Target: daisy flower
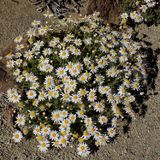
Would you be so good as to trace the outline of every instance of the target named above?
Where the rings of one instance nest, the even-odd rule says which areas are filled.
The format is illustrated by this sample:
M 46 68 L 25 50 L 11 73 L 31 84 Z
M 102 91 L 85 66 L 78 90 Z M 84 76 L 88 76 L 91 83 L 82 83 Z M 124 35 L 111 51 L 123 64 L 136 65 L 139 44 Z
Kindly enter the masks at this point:
M 74 35 L 70 33 L 70 34 L 67 35 L 64 39 L 65 42 L 71 42 L 72 40 L 73 37 L 74 39 Z
M 87 131 L 92 135 L 94 135 L 98 130 L 98 128 L 97 127 L 93 125 L 89 125 L 87 128 Z
M 74 66 L 74 68 L 69 70 L 69 71 L 71 75 L 71 76 L 75 77 L 79 75 L 80 71 L 76 68 Z
M 13 88 L 11 88 L 7 90 L 7 96 L 10 97 L 15 96 L 13 95 L 18 94 L 17 89 Z
M 78 79 L 80 82 L 85 83 L 88 81 L 88 77 L 84 74 L 82 74 Z
M 23 60 L 22 59 L 18 59 L 15 61 L 15 65 L 20 66 L 22 64 Z
M 133 82 L 131 85 L 132 89 L 135 90 L 139 91 L 140 87 L 140 86 L 139 82 Z
M 115 102 L 114 99 L 114 95 L 111 93 L 110 92 L 107 96 L 107 101 L 113 104 Z
M 20 114 L 18 114 L 16 118 L 16 124 L 19 126 L 24 126 L 25 124 L 26 119 L 24 115 Z
M 39 35 L 43 35 L 47 33 L 47 30 L 45 26 L 42 26 L 38 28 L 38 31 Z
M 97 140 L 101 139 L 102 137 L 101 133 L 97 131 L 94 135 L 94 139 Z
M 76 46 L 81 46 L 82 45 L 82 41 L 80 39 L 76 39 L 75 38 L 74 43 Z
M 70 80 L 69 79 L 68 84 L 72 89 L 73 87 L 73 90 L 76 88 L 77 84 L 76 80 Z
M 34 28 L 30 28 L 27 32 L 27 36 L 30 37 L 32 37 L 36 35 L 36 30 Z
M 104 45 L 102 43 L 99 49 L 101 51 L 105 53 L 109 52 L 108 51 L 107 47 Z
M 99 83 L 100 84 L 102 84 L 104 81 L 104 77 L 101 75 L 96 75 L 96 77 L 95 81 Z
M 66 72 L 65 68 L 61 67 L 60 67 L 56 70 L 56 75 L 60 78 L 64 78 L 62 77 L 66 76 Z
M 59 57 L 63 59 L 67 59 L 69 57 L 69 53 L 68 50 L 61 50 L 59 54 Z
M 16 82 L 21 83 L 22 82 L 24 78 L 23 75 L 19 75 L 16 79 Z
M 85 125 L 88 126 L 92 125 L 93 123 L 92 118 L 86 117 L 85 116 L 84 121 Z
M 21 36 L 19 36 L 15 38 L 14 41 L 16 43 L 20 43 L 22 41 L 23 37 Z
M 33 82 L 30 88 L 32 90 L 37 90 L 35 89 L 39 88 L 39 83 L 37 82 L 34 83 Z
M 50 139 L 52 140 L 56 140 L 54 141 L 58 140 L 59 136 L 57 131 L 51 131 L 50 134 Z
M 71 114 L 70 113 L 69 118 L 72 124 L 73 123 L 76 121 L 76 115 L 75 114 Z
M 16 46 L 16 50 L 19 51 L 24 48 L 24 45 L 23 44 L 19 44 L 17 45 Z
M 118 89 L 118 94 L 123 97 L 126 93 L 126 90 L 124 85 L 121 85 Z
M 72 62 L 69 62 L 66 67 L 67 70 L 70 71 L 73 69 L 74 65 Z
M 34 135 L 40 135 L 41 134 L 41 130 L 40 126 L 35 126 L 35 128 L 33 130 Z
M 59 96 L 59 92 L 55 89 L 50 89 L 52 90 L 48 90 L 48 92 L 47 96 L 50 101 L 52 98 L 58 98 Z
M 36 50 L 40 50 L 40 48 L 44 46 L 44 42 L 39 40 L 40 41 L 35 42 L 34 45 Z
M 33 58 L 33 54 L 32 51 L 28 50 L 30 51 L 26 51 L 24 55 L 24 56 L 27 60 L 31 60 Z
M 88 99 L 90 102 L 94 102 L 97 98 L 96 94 L 96 90 L 95 89 L 91 89 L 89 93 L 88 94 Z
M 33 90 L 29 90 L 29 92 L 28 90 L 26 94 L 28 98 L 29 99 L 34 99 L 37 95 L 35 91 Z
M 61 100 L 62 99 L 64 101 L 68 101 L 69 103 L 70 99 L 71 101 L 70 94 L 67 93 L 63 93 L 62 96 Z
M 16 69 L 13 73 L 14 76 L 18 76 L 20 73 L 20 69 Z
M 81 101 L 81 97 L 80 99 L 79 95 L 75 94 L 74 93 L 71 97 L 72 102 L 76 103 L 80 103 Z
M 71 52 L 74 52 L 72 51 L 76 49 L 74 45 L 70 45 L 66 48 Z
M 15 62 L 13 60 L 9 60 L 8 62 L 7 60 L 7 64 L 6 67 L 9 68 L 14 68 Z
M 40 91 L 38 97 L 39 102 L 40 101 L 44 101 L 46 99 L 47 95 L 44 91 Z
M 92 73 L 96 73 L 98 69 L 98 67 L 93 64 L 92 63 L 89 67 L 89 68 L 91 72 Z
M 13 103 L 17 103 L 20 102 L 21 98 L 21 95 L 17 95 L 19 94 L 15 95 L 12 97 L 12 101 Z
M 81 89 L 83 88 L 79 89 L 78 94 L 81 98 L 82 97 L 86 95 L 87 93 L 86 89 Z
M 79 155 L 83 157 L 87 157 L 89 154 L 90 153 L 89 148 L 86 143 L 80 143 L 78 146 L 77 150 L 78 154 Z
M 41 132 L 43 136 L 51 134 L 50 133 L 50 127 L 46 126 L 44 126 L 41 130 Z
M 113 78 L 117 76 L 118 74 L 117 68 L 116 67 L 113 67 L 109 68 L 106 72 L 109 77 L 113 77 Z
M 67 138 L 62 136 L 61 136 L 59 140 L 60 145 L 62 145 L 62 147 L 66 147 L 66 146 L 68 142 Z
M 86 46 L 87 45 L 91 45 L 92 43 L 92 39 L 91 38 L 87 38 L 83 40 Z
M 125 85 L 128 89 L 130 87 L 130 83 L 131 84 L 129 79 L 124 79 L 124 83 L 123 81 L 124 87 Z
M 102 125 L 107 123 L 108 122 L 108 118 L 105 116 L 101 116 L 98 118 L 98 122 Z
M 65 127 L 69 127 L 71 122 L 70 119 L 66 118 L 68 119 L 64 119 L 61 124 Z
M 85 114 L 85 110 L 78 110 L 76 113 L 79 118 L 84 118 L 85 117 L 84 112 Z
M 44 85 L 45 83 L 45 89 L 48 90 L 54 87 L 55 86 L 54 81 L 52 76 L 47 76 L 45 79 Z
M 109 137 L 113 138 L 116 134 L 116 132 L 114 128 L 110 127 L 111 128 L 107 128 L 107 130 Z
M 91 60 L 90 57 L 85 57 L 83 60 L 84 64 L 87 66 L 91 64 Z
M 71 93 L 69 92 L 74 91 L 74 88 L 69 86 L 68 84 L 65 84 L 64 89 L 65 94 L 66 93 Z
M 30 75 L 29 80 L 31 83 L 35 83 L 38 79 L 37 77 L 31 74 Z
M 21 141 L 23 137 L 22 132 L 18 131 L 17 131 L 13 133 L 13 137 L 12 137 L 15 142 L 17 143 Z
M 39 150 L 42 152 L 46 152 L 48 149 L 50 145 L 49 146 L 49 141 L 47 140 L 43 140 L 45 141 L 40 141 L 39 145 L 38 146 Z
M 121 18 L 126 19 L 129 17 L 127 13 L 122 13 L 121 16 Z
M 58 123 L 56 122 L 59 122 L 63 120 L 63 118 L 60 111 L 53 111 L 51 114 L 51 118 L 54 122 Z
M 44 56 L 51 55 L 52 53 L 52 52 L 51 48 L 47 48 L 43 50 L 43 52 Z
M 49 42 L 49 46 L 53 48 L 60 42 L 59 38 L 55 38 Z
M 59 140 L 55 140 L 57 141 L 52 142 L 52 145 L 57 148 L 61 148 L 61 146 Z
M 91 135 L 86 129 L 83 133 L 83 134 L 82 138 L 86 140 L 88 140 L 91 136 Z
M 94 106 L 94 110 L 98 112 L 103 112 L 105 107 L 103 103 L 99 102 L 96 102 Z
M 31 119 L 35 118 L 37 114 L 35 111 L 30 111 L 29 109 L 28 113 L 29 111 L 29 115 Z
M 30 24 L 35 27 L 41 24 L 41 21 L 35 20 Z
M 66 110 L 62 110 L 61 113 L 64 119 L 65 118 L 68 116 L 68 111 Z
M 65 76 L 62 81 L 64 82 L 62 83 L 68 83 L 71 79 L 71 77 L 69 76 Z
M 76 48 L 72 50 L 72 54 L 77 56 L 81 54 L 81 51 L 78 49 Z

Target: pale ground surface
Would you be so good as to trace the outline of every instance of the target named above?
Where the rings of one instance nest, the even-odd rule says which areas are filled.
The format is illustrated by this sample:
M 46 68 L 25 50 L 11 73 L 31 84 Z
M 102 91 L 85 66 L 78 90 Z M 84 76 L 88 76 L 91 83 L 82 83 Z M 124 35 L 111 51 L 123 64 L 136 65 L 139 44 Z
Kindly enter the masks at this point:
M 118 136 L 113 143 L 108 144 L 108 146 L 99 148 L 99 151 L 92 155 L 87 158 L 89 160 L 160 160 L 160 97 L 160 74 L 159 72 L 156 82 L 156 90 L 159 94 L 150 97 L 146 104 L 148 108 L 147 112 L 144 118 L 143 117 L 139 117 L 130 124 L 130 129 L 128 133 L 124 134 L 121 129 L 119 136 Z M 80 158 L 76 156 L 75 149 L 64 149 L 61 151 L 51 151 L 45 155 L 40 154 L 37 150 L 36 143 L 31 140 L 24 141 L 18 144 L 13 143 L 11 139 L 11 135 L 13 128 L 9 120 L 8 119 L 1 124 L 0 125 L 0 160 L 38 160 L 38 156 L 40 160 L 79 160 Z M 16 2 L 9 0 L 0 0 L 0 52 L 18 35 L 23 32 L 29 27 L 32 20 L 41 18 L 40 14 L 36 11 L 34 7 L 30 5 L 27 0 L 15 0 Z M 149 36 L 149 41 L 153 43 L 154 48 L 160 47 L 160 27 L 150 27 L 152 28 L 141 27 L 142 31 Z M 159 56 L 158 66 L 160 69 L 160 58 Z M 8 112 L 4 109 L 5 115 Z

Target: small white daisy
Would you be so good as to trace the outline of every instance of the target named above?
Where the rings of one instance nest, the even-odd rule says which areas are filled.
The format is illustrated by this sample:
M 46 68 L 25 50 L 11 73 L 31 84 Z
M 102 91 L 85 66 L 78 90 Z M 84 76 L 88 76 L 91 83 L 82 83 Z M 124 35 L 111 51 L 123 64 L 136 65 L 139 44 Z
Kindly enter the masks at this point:
M 59 54 L 60 58 L 65 59 L 67 59 L 69 57 L 69 53 L 68 50 L 61 50 Z
M 79 95 L 75 94 L 74 93 L 71 97 L 72 102 L 76 103 L 80 103 L 81 101 L 81 97 L 80 99 Z
M 108 118 L 105 116 L 101 116 L 98 118 L 98 122 L 103 125 L 104 123 L 105 125 L 108 121 Z
M 42 135 L 45 135 L 43 136 L 48 135 L 50 134 L 50 127 L 46 126 L 44 126 L 41 130 Z
M 62 77 L 66 76 L 66 72 L 65 68 L 61 67 L 60 67 L 56 70 L 56 75 L 60 78 L 64 78 Z
M 59 140 L 59 141 L 62 146 L 62 147 L 66 147 L 69 142 L 68 141 L 66 137 L 61 136 Z
M 16 43 L 20 43 L 22 41 L 23 37 L 21 36 L 19 36 L 15 38 L 14 41 Z
M 109 127 L 111 128 L 107 128 L 108 133 L 109 137 L 113 138 L 116 134 L 115 128 Z
M 35 91 L 33 90 L 29 90 L 29 92 L 28 90 L 26 94 L 28 98 L 29 99 L 34 99 L 37 95 Z
M 50 139 L 53 140 L 58 140 L 59 136 L 57 131 L 51 131 L 50 134 Z
M 60 111 L 53 111 L 51 115 L 51 119 L 55 122 L 59 122 L 63 120 L 63 118 Z
M 103 112 L 105 107 L 103 103 L 99 102 L 96 102 L 94 106 L 95 111 L 99 112 Z
M 77 150 L 78 154 L 79 155 L 83 157 L 87 157 L 89 154 L 90 153 L 88 145 L 85 143 L 80 143 L 78 146 Z
M 15 142 L 17 143 L 21 141 L 23 137 L 22 132 L 18 131 L 17 131 L 13 133 L 13 137 L 12 137 Z
M 39 145 L 38 146 L 39 150 L 42 152 L 46 152 L 48 149 L 50 145 L 48 140 L 43 140 L 45 141 L 40 141 Z
M 41 131 L 40 126 L 36 126 L 33 131 L 34 135 L 40 135 L 41 133 Z
M 24 115 L 20 114 L 18 114 L 16 118 L 16 124 L 19 126 L 24 126 L 25 124 L 26 119 Z
M 39 102 L 40 101 L 44 101 L 46 99 L 47 95 L 44 91 L 40 91 L 38 97 Z

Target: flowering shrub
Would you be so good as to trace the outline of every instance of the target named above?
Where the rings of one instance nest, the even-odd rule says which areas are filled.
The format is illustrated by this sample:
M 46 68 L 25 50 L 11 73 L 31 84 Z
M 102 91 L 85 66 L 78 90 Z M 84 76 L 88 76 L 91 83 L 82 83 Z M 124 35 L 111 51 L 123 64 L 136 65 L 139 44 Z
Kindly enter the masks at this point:
M 78 154 L 85 157 L 91 152 L 90 147 L 94 142 L 96 146 L 106 145 L 116 134 L 116 130 L 118 123 L 118 119 L 123 118 L 126 113 L 134 118 L 133 106 L 136 104 L 140 92 L 143 93 L 143 88 L 146 84 L 145 59 L 142 50 L 143 43 L 134 41 L 132 28 L 120 29 L 114 29 L 107 25 L 99 18 L 98 13 L 73 21 L 68 18 L 64 24 L 68 26 L 68 30 L 63 30 L 59 32 L 55 32 L 52 25 L 50 25 L 50 18 L 45 25 L 38 21 L 34 21 L 31 28 L 26 35 L 17 37 L 15 40 L 16 45 L 14 53 L 7 56 L 7 67 L 12 70 L 13 75 L 18 85 L 18 88 L 12 88 L 7 91 L 9 101 L 17 104 L 16 112 L 17 114 L 15 123 L 18 129 L 13 135 L 14 142 L 20 142 L 24 136 L 32 135 L 37 139 L 39 151 L 46 152 L 51 146 L 59 148 L 65 147 L 76 138 L 79 143 L 77 149 Z M 63 24 L 64 20 L 60 20 L 60 28 L 63 28 Z M 22 39 L 26 39 L 26 44 L 22 43 Z M 48 14 L 47 17 L 52 16 Z
M 132 26 L 134 21 L 136 23 L 141 23 L 143 22 L 149 25 L 154 24 L 159 24 L 160 22 L 160 5 L 159 0 L 141 0 L 137 1 L 133 0 L 123 0 L 122 3 L 122 7 L 124 11 L 124 12 L 121 17 L 124 19 L 129 19 L 129 22 Z

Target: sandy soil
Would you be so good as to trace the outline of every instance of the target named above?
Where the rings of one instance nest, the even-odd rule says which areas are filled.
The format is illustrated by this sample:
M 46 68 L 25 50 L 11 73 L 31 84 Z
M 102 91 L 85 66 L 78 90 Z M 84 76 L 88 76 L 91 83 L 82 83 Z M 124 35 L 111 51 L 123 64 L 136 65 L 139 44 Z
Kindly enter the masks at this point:
M 156 92 L 159 94 L 150 96 L 150 99 L 146 102 L 147 108 L 146 116 L 142 117 L 140 116 L 130 124 L 129 130 L 125 135 L 121 128 L 118 136 L 115 141 L 109 144 L 105 147 L 101 147 L 95 154 L 89 156 L 86 160 L 160 160 L 160 95 L 160 74 L 159 72 L 156 82 Z M 11 121 L 13 120 L 7 115 L 10 115 L 9 105 L 6 105 L 2 110 L 4 118 L 0 124 L 0 160 L 78 160 L 80 159 L 76 154 L 74 147 L 72 148 L 64 149 L 59 151 L 55 150 L 49 152 L 45 155 L 41 154 L 37 149 L 36 142 L 31 139 L 18 144 L 13 143 L 13 141 L 11 140 L 13 128 Z M 29 27 L 32 20 L 37 19 L 42 19 L 41 15 L 35 9 L 27 0 L 0 0 L 0 52 L 6 48 L 12 41 L 16 36 L 24 32 Z M 153 44 L 152 48 L 156 48 L 160 47 L 160 27 L 152 27 L 148 28 L 142 25 L 140 30 L 148 35 L 148 40 Z M 158 66 L 160 69 L 160 56 L 158 59 Z

